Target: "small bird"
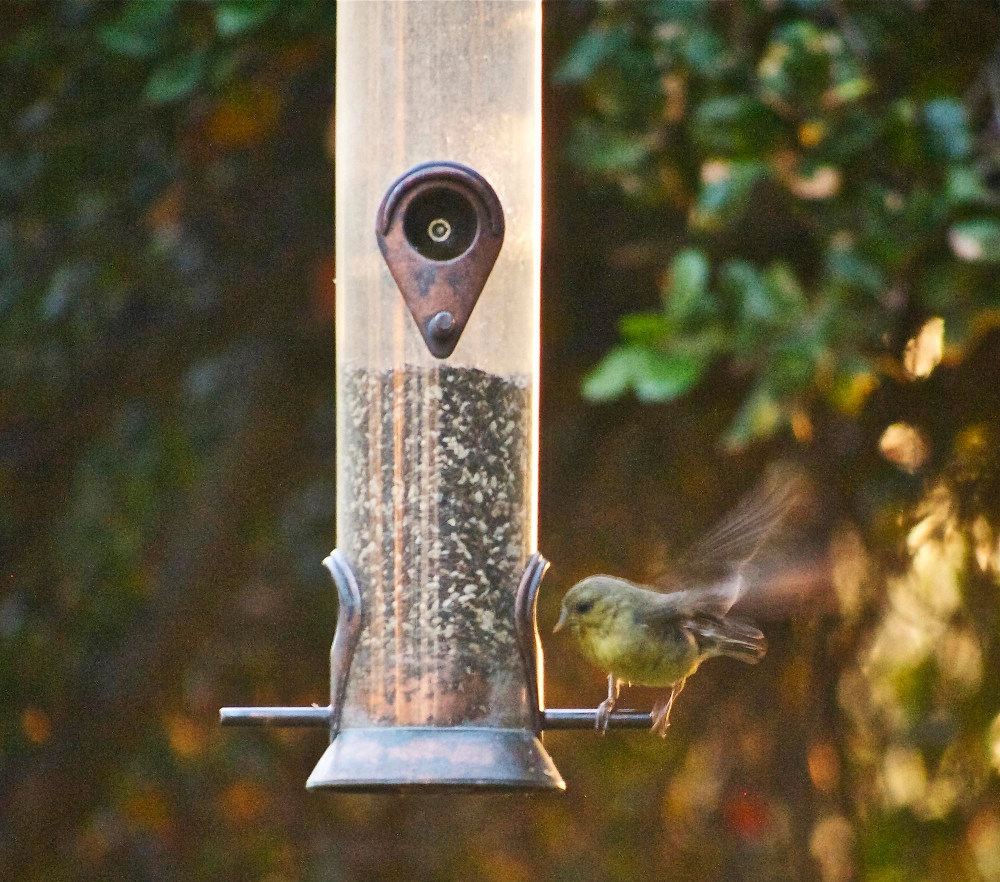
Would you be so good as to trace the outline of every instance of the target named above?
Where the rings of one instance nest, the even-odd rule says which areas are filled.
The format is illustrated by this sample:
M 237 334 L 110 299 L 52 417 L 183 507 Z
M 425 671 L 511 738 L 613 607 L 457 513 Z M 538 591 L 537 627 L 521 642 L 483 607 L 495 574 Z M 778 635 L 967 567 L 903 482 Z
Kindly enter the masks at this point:
M 727 656 L 753 665 L 766 654 L 766 636 L 753 625 L 727 617 L 732 606 L 755 580 L 750 563 L 785 518 L 799 495 L 801 484 L 787 469 L 774 470 L 742 503 L 678 561 L 676 585 L 688 585 L 681 590 L 664 591 L 607 575 L 593 575 L 575 584 L 565 595 L 555 632 L 567 626 L 577 638 L 584 656 L 608 674 L 608 697 L 598 706 L 595 726 L 603 735 L 623 684 L 669 688 L 669 693 L 655 703 L 652 713 L 652 731 L 665 738 L 672 707 L 688 679 L 708 657 Z

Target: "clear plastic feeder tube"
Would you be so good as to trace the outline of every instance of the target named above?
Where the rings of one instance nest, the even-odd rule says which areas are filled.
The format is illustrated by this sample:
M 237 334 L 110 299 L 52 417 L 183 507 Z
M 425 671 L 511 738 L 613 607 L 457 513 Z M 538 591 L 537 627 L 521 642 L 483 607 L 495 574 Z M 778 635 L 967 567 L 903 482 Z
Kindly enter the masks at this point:
M 525 678 L 514 635 L 514 598 L 521 573 L 536 544 L 540 222 L 540 3 L 536 0 L 338 3 L 336 156 L 337 302 L 337 543 L 356 574 L 365 608 L 361 636 L 353 659 L 341 728 L 393 725 L 526 727 L 529 723 Z M 375 243 L 375 214 L 390 183 L 414 165 L 435 160 L 463 163 L 483 175 L 499 196 L 507 225 L 503 248 L 453 355 L 439 361 L 428 350 Z

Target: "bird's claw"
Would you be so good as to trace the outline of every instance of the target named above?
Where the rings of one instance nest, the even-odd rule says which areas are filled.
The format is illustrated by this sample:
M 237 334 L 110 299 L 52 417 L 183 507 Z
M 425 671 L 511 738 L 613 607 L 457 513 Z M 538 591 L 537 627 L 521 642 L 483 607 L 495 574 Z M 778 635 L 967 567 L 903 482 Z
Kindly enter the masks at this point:
M 686 677 L 675 683 L 666 699 L 656 702 L 651 713 L 652 721 L 651 731 L 662 738 L 666 738 L 666 731 L 670 724 L 669 720 L 671 709 L 676 698 L 683 689 L 686 682 Z
M 595 728 L 599 734 L 603 736 L 606 732 L 610 719 L 610 715 L 615 705 L 614 699 L 608 698 L 601 702 L 597 709 L 595 717 Z
M 651 732 L 658 735 L 662 738 L 666 738 L 666 731 L 670 724 L 669 720 L 670 702 L 658 703 L 654 707 L 651 715 L 652 719 Z

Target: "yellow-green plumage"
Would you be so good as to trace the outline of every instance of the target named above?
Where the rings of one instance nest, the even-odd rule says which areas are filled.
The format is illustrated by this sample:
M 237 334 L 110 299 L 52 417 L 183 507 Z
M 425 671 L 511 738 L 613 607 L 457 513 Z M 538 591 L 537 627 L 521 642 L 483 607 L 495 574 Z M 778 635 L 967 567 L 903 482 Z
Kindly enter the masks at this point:
M 728 655 L 751 663 L 763 656 L 766 646 L 763 635 L 750 626 L 718 618 L 712 614 L 716 594 L 706 594 L 706 608 L 701 610 L 689 591 L 666 594 L 641 587 L 622 579 L 601 575 L 590 577 L 575 585 L 563 600 L 564 622 L 576 636 L 584 655 L 598 667 L 618 679 L 632 684 L 654 687 L 670 687 L 694 673 L 703 660 L 714 655 Z

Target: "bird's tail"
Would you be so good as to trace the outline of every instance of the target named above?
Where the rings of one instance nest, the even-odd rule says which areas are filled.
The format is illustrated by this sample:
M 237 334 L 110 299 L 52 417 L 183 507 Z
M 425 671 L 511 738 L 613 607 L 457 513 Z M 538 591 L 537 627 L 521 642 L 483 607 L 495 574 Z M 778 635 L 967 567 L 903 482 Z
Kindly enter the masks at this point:
M 750 664 L 755 664 L 766 654 L 767 642 L 763 633 L 755 627 L 746 623 L 732 620 L 706 620 L 697 622 L 697 640 L 708 654 L 728 656 Z

